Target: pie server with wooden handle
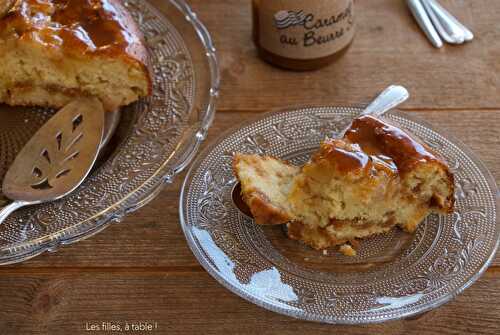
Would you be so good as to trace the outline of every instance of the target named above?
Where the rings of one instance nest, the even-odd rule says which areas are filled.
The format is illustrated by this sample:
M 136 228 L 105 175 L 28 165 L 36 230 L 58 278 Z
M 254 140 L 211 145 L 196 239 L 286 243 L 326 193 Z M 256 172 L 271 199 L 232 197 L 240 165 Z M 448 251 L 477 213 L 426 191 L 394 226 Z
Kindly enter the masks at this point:
M 3 180 L 2 191 L 3 195 L 14 201 L 0 210 L 0 224 L 14 211 L 22 207 L 57 200 L 67 195 L 76 189 L 84 180 L 92 169 L 98 155 L 103 135 L 105 119 L 103 106 L 100 101 L 94 98 L 80 98 L 74 100 L 59 111 L 47 122 L 41 127 L 20 152 L 7 172 Z

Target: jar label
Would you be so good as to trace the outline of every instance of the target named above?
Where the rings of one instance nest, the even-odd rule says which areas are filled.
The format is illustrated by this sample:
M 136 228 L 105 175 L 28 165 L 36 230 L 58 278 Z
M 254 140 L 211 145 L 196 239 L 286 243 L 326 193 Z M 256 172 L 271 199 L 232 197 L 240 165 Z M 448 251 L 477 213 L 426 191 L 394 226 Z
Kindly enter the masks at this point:
M 259 28 L 259 41 L 261 46 L 268 51 L 283 57 L 295 59 L 314 59 L 329 56 L 342 49 L 350 43 L 355 33 L 353 0 L 262 0 L 258 2 Z

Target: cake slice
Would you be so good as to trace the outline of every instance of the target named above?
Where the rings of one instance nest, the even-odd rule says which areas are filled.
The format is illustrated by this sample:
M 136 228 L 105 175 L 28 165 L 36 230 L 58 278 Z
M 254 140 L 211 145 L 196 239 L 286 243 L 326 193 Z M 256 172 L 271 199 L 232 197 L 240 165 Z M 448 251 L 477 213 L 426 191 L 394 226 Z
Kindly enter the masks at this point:
M 281 160 L 267 156 L 235 154 L 233 161 L 233 169 L 241 184 L 242 198 L 248 206 L 257 224 L 282 224 L 296 218 L 291 212 L 287 198 L 294 178 L 300 172 L 300 168 L 289 164 Z
M 421 221 L 431 212 L 448 213 L 453 209 L 454 189 L 453 176 L 442 159 L 429 148 L 401 129 L 369 116 L 363 116 L 354 120 L 343 139 L 331 139 L 324 141 L 308 163 L 299 170 L 295 169 L 279 182 L 271 183 L 268 177 L 272 172 L 265 167 L 272 165 L 274 175 L 285 170 L 290 171 L 289 164 L 267 157 L 264 165 L 257 156 L 252 156 L 253 165 L 240 164 L 247 156 L 238 155 L 235 165 L 235 173 L 241 183 L 244 200 L 249 198 L 245 191 L 257 189 L 266 202 L 259 204 L 259 210 L 254 212 L 252 202 L 247 202 L 258 223 L 265 223 L 268 208 L 280 208 L 286 213 L 271 223 L 287 223 L 289 237 L 303 242 L 316 249 L 323 249 L 336 245 L 355 244 L 355 240 L 388 231 L 397 225 L 409 232 L 413 232 Z M 253 173 L 249 166 L 260 166 L 263 171 L 259 174 L 267 178 L 252 178 Z M 343 246 L 346 253 L 353 254 L 349 246 Z M 272 197 L 273 193 L 279 193 L 281 197 Z
M 150 94 L 152 85 L 148 68 L 148 54 L 143 42 L 143 37 L 132 18 L 119 0 L 18 0 L 15 5 L 0 21 L 0 102 L 12 105 L 31 105 L 61 108 L 76 97 L 85 96 L 94 96 L 100 99 L 106 109 L 111 110 L 131 103 Z

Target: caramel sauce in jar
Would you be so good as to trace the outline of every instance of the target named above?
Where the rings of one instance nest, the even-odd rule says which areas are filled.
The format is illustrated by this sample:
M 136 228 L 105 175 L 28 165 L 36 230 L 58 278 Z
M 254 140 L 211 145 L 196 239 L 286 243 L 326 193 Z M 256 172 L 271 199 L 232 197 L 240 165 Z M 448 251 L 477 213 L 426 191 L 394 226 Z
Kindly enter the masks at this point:
M 314 70 L 325 66 L 339 59 L 347 50 L 353 39 L 355 31 L 353 0 L 252 0 L 253 22 L 253 38 L 257 48 L 259 56 L 266 61 L 278 67 L 299 71 Z

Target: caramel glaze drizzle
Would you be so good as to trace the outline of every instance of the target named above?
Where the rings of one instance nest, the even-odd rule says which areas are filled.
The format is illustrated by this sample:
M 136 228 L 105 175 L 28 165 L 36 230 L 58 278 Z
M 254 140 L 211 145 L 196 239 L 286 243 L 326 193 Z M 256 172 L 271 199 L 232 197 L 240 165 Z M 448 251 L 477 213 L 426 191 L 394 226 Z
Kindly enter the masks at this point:
M 338 170 L 344 173 L 370 167 L 375 164 L 383 168 L 392 174 L 404 174 L 414 168 L 418 163 L 430 161 L 439 161 L 436 157 L 430 150 L 403 131 L 380 120 L 370 116 L 363 116 L 354 120 L 351 126 L 346 133 L 343 140 L 326 140 L 321 146 L 320 152 L 313 157 L 313 161 L 317 162 L 322 159 L 328 159 L 334 162 Z
M 122 20 L 117 8 L 108 0 L 22 0 L 0 22 L 0 38 L 6 38 L 10 35 L 22 39 L 31 39 L 44 45 L 58 49 L 66 53 L 99 53 L 120 54 L 127 51 L 130 45 L 135 42 L 135 38 L 125 30 L 127 23 Z

